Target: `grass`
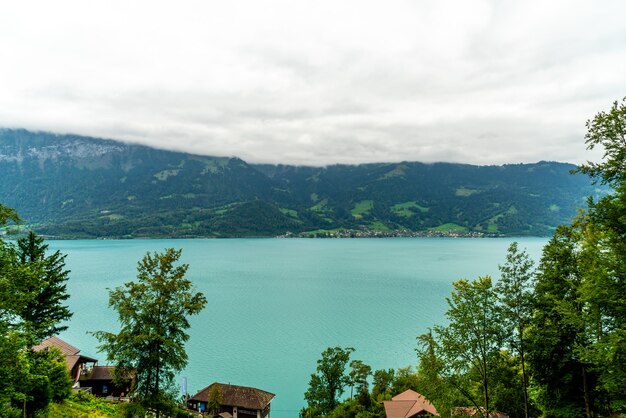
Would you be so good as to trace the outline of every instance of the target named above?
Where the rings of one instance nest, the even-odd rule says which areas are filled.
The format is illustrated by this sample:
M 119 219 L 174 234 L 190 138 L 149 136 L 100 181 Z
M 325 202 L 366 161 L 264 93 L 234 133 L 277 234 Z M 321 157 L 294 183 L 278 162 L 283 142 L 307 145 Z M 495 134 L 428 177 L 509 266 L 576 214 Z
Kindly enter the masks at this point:
M 374 231 L 388 231 L 391 229 L 390 228 L 386 226 L 386 225 L 379 221 L 375 221 L 369 224 L 369 228 Z
M 315 205 L 310 208 L 310 210 L 317 212 L 324 212 L 327 210 L 326 207 L 327 203 L 328 203 L 327 199 L 323 199 Z
M 122 417 L 122 408 L 101 398 L 98 398 L 85 393 L 73 394 L 66 400 L 59 404 L 51 404 L 49 412 L 49 417 L 62 418 L 95 418 Z
M 368 213 L 373 207 L 373 201 L 371 200 L 362 200 L 364 201 L 357 202 L 354 207 L 351 211 L 352 216 L 358 219 L 362 218 L 362 215 Z
M 400 216 L 407 217 L 407 218 L 412 216 L 416 213 L 411 209 L 416 209 L 423 213 L 428 212 L 429 208 L 420 205 L 414 201 L 407 201 L 409 202 L 400 203 L 395 205 L 390 208 L 395 213 Z
M 290 209 L 286 208 L 280 208 L 280 211 L 284 214 L 285 214 L 294 218 L 298 218 L 298 212 L 295 210 Z
M 171 170 L 164 170 L 157 173 L 153 176 L 156 178 L 160 181 L 164 181 L 168 179 L 167 178 L 179 175 L 180 169 L 173 169 Z
M 387 179 L 400 176 L 405 176 L 407 167 L 404 165 L 400 165 L 398 166 L 392 170 L 384 174 L 380 179 Z
M 463 186 L 460 186 L 455 192 L 455 196 L 467 197 L 479 192 L 479 190 L 475 189 L 470 189 Z

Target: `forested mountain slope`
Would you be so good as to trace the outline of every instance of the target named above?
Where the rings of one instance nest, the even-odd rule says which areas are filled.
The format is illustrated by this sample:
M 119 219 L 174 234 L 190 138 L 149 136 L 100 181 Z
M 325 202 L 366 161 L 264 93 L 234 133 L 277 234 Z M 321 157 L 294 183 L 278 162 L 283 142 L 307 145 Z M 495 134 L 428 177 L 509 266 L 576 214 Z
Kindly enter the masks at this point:
M 249 164 L 237 158 L 223 158 L 193 155 L 93 138 L 5 129 L 0 132 L 0 202 L 17 210 L 27 223 L 40 233 L 66 237 L 272 236 L 284 233 L 334 229 L 478 231 L 502 234 L 547 235 L 559 224 L 568 222 L 585 203 L 586 196 L 605 193 L 591 184 L 586 176 L 569 174 L 574 165 L 550 162 L 496 166 L 477 166 L 445 163 L 427 164 L 413 162 L 315 167 Z

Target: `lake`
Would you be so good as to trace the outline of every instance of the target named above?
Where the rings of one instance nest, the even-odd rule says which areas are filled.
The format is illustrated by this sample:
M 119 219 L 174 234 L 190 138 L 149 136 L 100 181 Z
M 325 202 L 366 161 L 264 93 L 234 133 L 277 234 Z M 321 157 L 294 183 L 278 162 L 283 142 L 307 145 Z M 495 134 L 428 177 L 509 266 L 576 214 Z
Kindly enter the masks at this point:
M 498 278 L 498 264 L 503 264 L 508 245 L 514 240 L 537 261 L 547 238 L 500 238 L 496 239 L 446 238 L 391 238 L 387 239 L 274 239 L 104 240 L 49 241 L 50 248 L 67 254 L 66 263 L 71 272 L 68 288 L 71 297 L 68 304 L 74 313 L 69 329 L 59 336 L 105 365 L 105 354 L 97 352 L 98 342 L 86 332 L 98 330 L 117 331 L 117 313 L 108 308 L 108 290 L 136 278 L 136 265 L 147 251 L 161 251 L 166 247 L 183 248 L 182 261 L 190 265 L 187 276 L 209 300 L 202 314 L 192 317 L 188 346 L 189 364 L 179 378 L 186 377 L 191 395 L 215 381 L 256 387 L 276 394 L 271 413 L 273 418 L 296 417 L 304 404 L 303 395 L 322 351 L 329 346 L 355 347 L 352 359 L 359 359 L 377 369 L 416 366 L 416 336 L 427 331 L 428 327 L 443 323 L 452 282 L 460 278 L 472 279 L 488 274 Z

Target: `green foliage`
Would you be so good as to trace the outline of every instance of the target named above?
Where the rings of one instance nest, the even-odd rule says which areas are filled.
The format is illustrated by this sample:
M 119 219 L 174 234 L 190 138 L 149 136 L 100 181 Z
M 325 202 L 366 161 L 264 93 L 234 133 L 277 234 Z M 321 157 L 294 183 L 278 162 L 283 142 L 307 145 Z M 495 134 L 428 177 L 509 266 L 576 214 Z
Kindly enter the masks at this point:
M 51 404 L 49 410 L 49 416 L 56 418 L 108 418 L 112 417 L 119 418 L 144 418 L 146 410 L 141 414 L 128 415 L 123 412 L 127 409 L 131 409 L 138 404 L 114 404 L 85 392 L 80 391 L 71 395 L 62 402 Z
M 506 346 L 512 352 L 517 354 L 522 377 L 520 383 L 523 395 L 523 409 L 527 412 L 523 415 L 527 418 L 530 405 L 528 397 L 528 377 L 526 371 L 526 361 L 525 356 L 527 349 L 527 341 L 526 331 L 532 319 L 533 313 L 534 264 L 525 251 L 519 251 L 517 243 L 513 242 L 509 247 L 504 265 L 499 266 L 501 277 L 495 288 L 498 297 L 499 319 L 504 328 Z
M 57 330 L 64 328 L 58 324 L 70 317 L 72 313 L 61 303 L 68 298 L 64 283 L 67 279 L 67 273 L 64 269 L 64 257 L 58 253 L 48 256 L 44 253 L 47 247 L 40 238 L 31 233 L 29 237 L 30 247 L 21 240 L 16 244 L 7 243 L 0 239 L 0 410 L 1 416 L 33 416 L 46 410 L 51 402 L 64 400 L 69 394 L 72 383 L 66 369 L 64 357 L 56 351 L 48 350 L 36 353 L 30 348 Z M 15 211 L 0 205 L 0 224 L 6 223 L 8 219 L 18 221 Z
M 222 400 L 220 387 L 216 384 L 211 390 L 208 395 L 206 411 L 213 416 L 216 416 L 220 411 L 221 404 Z
M 392 388 L 393 382 L 395 378 L 395 369 L 390 369 L 382 370 L 376 370 L 373 374 L 373 378 L 372 399 L 380 401 L 392 398 Z
M 184 278 L 188 265 L 175 265 L 182 251 L 169 248 L 162 253 L 146 254 L 138 264 L 138 280 L 110 291 L 109 305 L 117 311 L 121 327 L 118 333 L 99 331 L 93 334 L 103 343 L 99 348 L 107 353 L 107 359 L 116 365 L 116 372 L 121 376 L 133 373 L 137 374 L 138 386 L 137 396 L 145 405 L 159 413 L 171 409 L 171 397 L 166 389 L 172 384 L 175 373 L 186 367 L 188 358 L 183 345 L 190 338 L 186 331 L 190 326 L 187 317 L 199 313 L 207 303 L 204 294 L 194 292 L 191 281 Z
M 450 382 L 472 403 L 477 406 L 480 402 L 488 412 L 490 408 L 490 376 L 499 359 L 503 333 L 496 306 L 496 296 L 489 276 L 484 276 L 474 281 L 460 280 L 453 284 L 454 289 L 448 301 L 449 308 L 446 314 L 449 324 L 445 326 L 436 326 L 434 330 L 440 343 L 440 354 L 444 367 L 443 374 L 447 376 Z M 477 398 L 470 388 L 471 382 L 475 382 L 480 385 L 481 398 Z
M 349 376 L 345 374 L 345 369 L 350 359 L 350 354 L 355 350 L 352 348 L 330 347 L 322 352 L 322 356 L 317 362 L 316 373 L 312 374 L 309 384 L 309 387 L 304 396 L 308 406 L 300 412 L 302 417 L 325 416 L 331 412 L 338 404 L 338 398 L 343 393 L 345 386 L 349 384 L 350 380 Z
M 614 102 L 611 108 L 608 112 L 600 111 L 593 119 L 586 121 L 587 132 L 585 136 L 585 140 L 588 149 L 593 149 L 598 146 L 602 147 L 604 152 L 603 161 L 599 163 L 589 162 L 580 166 L 578 171 L 589 175 L 596 179 L 600 179 L 604 183 L 616 185 L 626 182 L 626 96 L 621 104 L 617 101 Z
M 12 208 L 7 207 L 1 204 L 0 205 L 0 226 L 4 226 L 5 225 L 10 221 L 16 222 L 16 223 L 20 221 L 20 219 L 16 211 Z
M 48 246 L 43 239 L 30 231 L 27 236 L 17 241 L 17 256 L 20 262 L 37 271 L 37 274 L 33 276 L 33 280 L 28 283 L 28 287 L 34 289 L 32 297 L 18 314 L 30 327 L 29 333 L 33 338 L 33 344 L 67 329 L 66 325 L 61 326 L 59 324 L 70 319 L 72 315 L 68 307 L 62 304 L 70 297 L 65 286 L 69 276 L 69 270 L 65 270 L 65 256 L 58 251 L 46 256 Z
M 360 360 L 353 360 L 350 362 L 349 383 L 351 390 L 351 399 L 353 395 L 353 389 L 356 394 L 360 396 L 363 393 L 369 394 L 369 390 L 368 378 L 371 374 L 371 367 Z

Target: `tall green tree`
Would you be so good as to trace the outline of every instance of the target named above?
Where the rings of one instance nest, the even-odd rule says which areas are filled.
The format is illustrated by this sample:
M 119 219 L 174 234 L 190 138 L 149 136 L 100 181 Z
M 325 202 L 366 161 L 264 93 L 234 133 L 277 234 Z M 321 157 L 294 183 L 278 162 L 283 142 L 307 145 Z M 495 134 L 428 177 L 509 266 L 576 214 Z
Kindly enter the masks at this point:
M 65 302 L 69 297 L 66 286 L 70 271 L 65 268 L 65 260 L 66 256 L 57 251 L 47 255 L 48 245 L 44 243 L 44 239 L 38 236 L 32 231 L 25 237 L 17 240 L 17 257 L 22 265 L 28 265 L 39 273 L 33 278 L 34 282 L 26 284 L 32 289 L 33 295 L 23 308 L 19 314 L 23 320 L 29 324 L 34 342 L 38 342 L 67 329 L 67 325 L 60 325 L 65 321 L 69 320 L 72 314 Z
M 569 227 L 562 226 L 558 228 L 555 234 L 544 248 L 539 268 L 535 290 L 535 310 L 531 328 L 529 332 L 529 358 L 533 378 L 538 386 L 538 402 L 546 417 L 570 417 L 591 416 L 591 378 L 589 374 L 590 365 L 583 362 L 577 352 L 577 348 L 588 346 L 582 314 L 583 308 L 579 295 L 582 278 L 576 231 Z
M 439 326 L 433 327 L 440 346 L 441 359 L 445 367 L 444 372 L 449 382 L 453 385 L 473 404 L 478 407 L 481 402 L 484 409 L 478 409 L 482 415 L 491 410 L 490 392 L 492 372 L 500 358 L 500 348 L 502 344 L 503 332 L 497 308 L 497 301 L 490 276 L 484 276 L 474 281 L 460 280 L 454 283 L 451 297 L 447 299 L 449 308 L 445 315 L 449 321 L 448 326 Z M 468 378 L 474 380 L 480 387 L 480 398 L 476 396 L 467 383 Z
M 357 388 L 356 389 L 357 396 L 365 393 L 369 393 L 368 377 L 371 375 L 371 367 L 360 360 L 352 360 L 349 365 L 350 367 L 349 378 L 349 382 L 351 390 L 350 398 L 354 397 L 353 396 L 353 389 Z
M 345 386 L 349 384 L 350 380 L 345 370 L 350 360 L 350 356 L 354 349 L 350 347 L 345 348 L 339 347 L 330 347 L 322 352 L 321 357 L 317 362 L 316 373 L 312 374 L 309 384 L 309 387 L 304 396 L 307 403 L 307 408 L 303 409 L 300 414 L 303 417 L 316 417 L 328 415 L 338 404 L 338 398 L 343 393 Z
M 164 405 L 168 402 L 167 389 L 172 383 L 175 374 L 186 366 L 188 358 L 184 346 L 189 337 L 187 331 L 190 326 L 188 316 L 198 314 L 206 304 L 206 299 L 203 294 L 194 290 L 192 282 L 184 277 L 188 268 L 188 264 L 177 264 L 182 251 L 169 248 L 162 253 L 147 253 L 138 264 L 137 281 L 131 281 L 111 291 L 109 297 L 109 305 L 117 311 L 121 327 L 118 333 L 100 331 L 93 333 L 102 343 L 99 348 L 107 353 L 107 359 L 117 365 L 116 370 L 121 374 L 136 373 L 138 380 L 138 396 L 146 406 L 154 410 L 158 418 Z
M 46 263 L 45 246 L 40 238 L 36 240 L 36 248 L 37 256 L 28 261 L 20 258 L 21 248 L 17 245 L 5 242 L 0 237 L 0 416 L 19 416 L 33 417 L 39 411 L 45 410 L 51 401 L 60 401 L 70 394 L 71 381 L 67 372 L 64 357 L 54 350 L 35 353 L 32 349 L 32 345 L 59 329 L 64 329 L 59 324 L 71 315 L 67 307 L 62 307 L 60 302 L 66 299 L 65 286 L 61 283 L 67 280 L 67 273 L 64 269 L 64 257 L 57 253 L 49 259 L 55 262 Z M 0 225 L 4 225 L 9 221 L 18 222 L 19 218 L 15 211 L 0 205 Z M 60 279 L 56 282 L 52 275 L 59 273 Z M 64 314 L 56 315 L 59 307 Z
M 528 380 L 526 369 L 526 337 L 525 333 L 531 321 L 533 312 L 534 264 L 526 252 L 519 250 L 517 242 L 513 242 L 508 248 L 505 264 L 499 266 L 501 276 L 495 288 L 498 299 L 498 305 L 500 312 L 500 318 L 505 334 L 505 342 L 510 350 L 518 356 L 522 376 L 521 382 L 524 404 L 524 417 L 528 418 L 529 414 Z

